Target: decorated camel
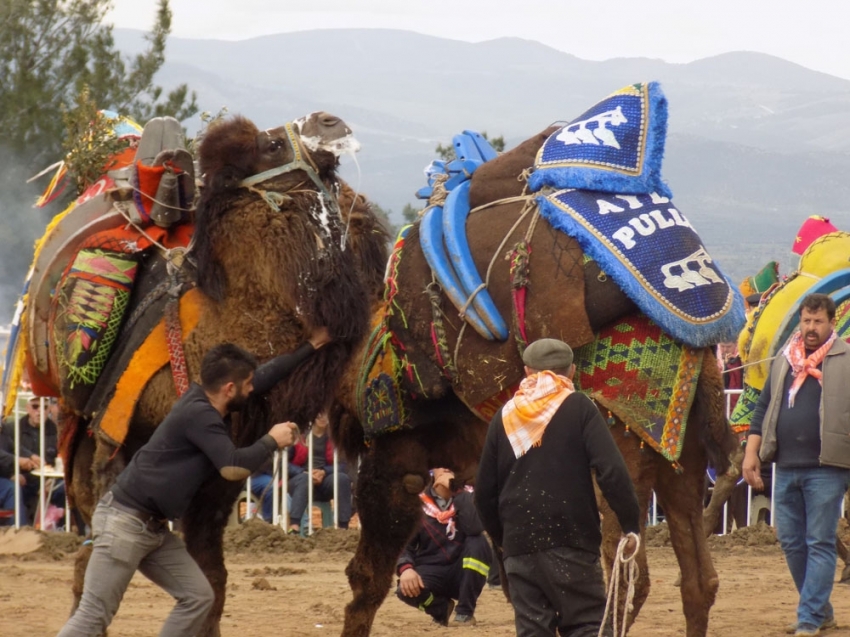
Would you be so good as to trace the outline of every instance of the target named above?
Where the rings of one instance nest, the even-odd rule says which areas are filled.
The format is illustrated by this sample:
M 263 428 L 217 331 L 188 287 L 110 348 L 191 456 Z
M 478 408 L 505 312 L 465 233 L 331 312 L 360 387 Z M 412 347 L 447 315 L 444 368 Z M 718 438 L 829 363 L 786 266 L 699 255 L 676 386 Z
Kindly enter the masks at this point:
M 556 337 L 576 349 L 577 386 L 591 395 L 609 419 L 614 437 L 627 462 L 644 512 L 654 489 L 667 517 L 673 547 L 685 577 L 681 589 L 688 637 L 705 636 L 718 582 L 702 529 L 704 476 L 708 461 L 725 471 L 734 441 L 724 415 L 723 383 L 707 346 L 736 336 L 744 321 L 742 300 L 707 254 L 686 219 L 674 206 L 659 173 L 667 105 L 656 84 L 631 86 L 611 96 L 565 127 L 550 127 L 500 157 L 490 153 L 479 136 L 467 132 L 455 138 L 456 161 L 429 169 L 429 208 L 396 242 L 388 267 L 385 296 L 373 320 L 373 331 L 360 356 L 361 365 L 349 368 L 332 417 L 333 434 L 349 456 L 362 455 L 357 495 L 362 531 L 357 551 L 346 569 L 354 597 L 346 608 L 344 636 L 368 636 L 377 610 L 391 586 L 396 558 L 421 518 L 420 494 L 431 467 L 450 467 L 461 482 L 472 479 L 490 417 L 512 393 L 522 376 L 521 350 L 537 337 Z M 603 501 L 603 554 L 610 565 L 620 532 L 616 518 Z M 638 557 L 641 567 L 631 622 L 648 596 L 650 581 L 643 547 Z M 615 109 L 627 115 L 611 130 L 595 116 Z M 641 241 L 648 248 L 643 257 L 627 252 Z M 593 139 L 583 144 L 575 132 L 591 132 Z
M 70 497 L 89 520 L 96 504 L 137 449 L 145 442 L 190 381 L 198 378 L 201 358 L 209 346 L 230 341 L 254 353 L 261 362 L 296 348 L 318 326 L 326 326 L 333 339 L 266 396 L 253 398 L 233 421 L 236 445 L 251 444 L 275 422 L 291 420 L 307 425 L 325 407 L 357 345 L 367 334 L 370 304 L 386 258 L 386 235 L 362 197 L 356 197 L 335 175 L 340 153 L 357 148 L 349 128 L 339 118 L 318 112 L 281 127 L 260 132 L 251 121 L 237 116 L 210 127 L 200 143 L 198 160 L 203 180 L 197 206 L 191 210 L 192 163 L 169 150 L 154 163 L 139 159 L 146 147 L 147 126 L 128 179 L 117 173 L 102 194 L 107 205 L 95 215 L 96 232 L 85 232 L 89 222 L 78 222 L 82 199 L 49 229 L 41 243 L 22 317 L 18 354 L 39 394 L 61 394 L 65 406 L 63 448 Z M 180 525 L 188 548 L 212 583 L 217 598 L 202 634 L 217 636 L 227 578 L 222 549 L 223 529 L 241 485 L 216 477 L 203 486 Z M 112 351 L 93 382 L 87 384 L 94 350 L 111 345 Z M 73 266 L 58 274 L 50 272 L 51 251 L 63 249 L 71 256 Z M 83 548 L 78 558 L 73 590 L 78 603 L 88 552 Z M 177 122 L 152 123 L 156 140 L 168 139 Z M 57 292 L 46 299 L 35 282 L 52 278 Z M 27 336 L 41 331 L 52 336 L 44 349 Z M 145 174 L 155 165 L 163 168 L 151 187 L 146 187 Z M 117 216 L 119 223 L 105 223 L 104 215 Z M 113 290 L 120 282 L 123 299 Z M 83 232 L 68 232 L 76 224 Z

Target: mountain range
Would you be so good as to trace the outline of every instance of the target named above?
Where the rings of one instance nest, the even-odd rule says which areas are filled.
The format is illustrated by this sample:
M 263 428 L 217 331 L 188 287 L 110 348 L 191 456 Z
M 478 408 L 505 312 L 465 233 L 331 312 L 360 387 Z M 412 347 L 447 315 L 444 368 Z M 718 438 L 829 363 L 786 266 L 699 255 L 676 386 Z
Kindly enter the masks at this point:
M 310 112 L 322 109 L 344 118 L 362 144 L 357 167 L 348 160 L 342 175 L 399 222 L 403 205 L 416 202 L 413 193 L 424 184 L 423 167 L 436 157 L 434 148 L 465 128 L 505 137 L 508 149 L 558 120 L 569 121 L 613 91 L 637 81 L 659 80 L 671 105 L 663 173 L 673 191 L 675 204 L 687 215 L 725 271 L 737 282 L 771 259 L 781 260 L 783 272 L 798 264 L 790 250 L 797 228 L 811 213 L 826 216 L 840 229 L 850 230 L 850 82 L 764 54 L 738 51 L 679 65 L 643 58 L 587 61 L 532 41 L 508 37 L 474 44 L 403 31 L 354 29 L 295 32 L 239 41 L 169 39 L 165 63 L 156 80 L 167 88 L 186 81 L 197 94 L 200 107 L 215 114 L 221 107 L 250 117 L 262 128 L 276 126 Z M 115 30 L 116 42 L 128 54 L 143 46 L 141 31 Z

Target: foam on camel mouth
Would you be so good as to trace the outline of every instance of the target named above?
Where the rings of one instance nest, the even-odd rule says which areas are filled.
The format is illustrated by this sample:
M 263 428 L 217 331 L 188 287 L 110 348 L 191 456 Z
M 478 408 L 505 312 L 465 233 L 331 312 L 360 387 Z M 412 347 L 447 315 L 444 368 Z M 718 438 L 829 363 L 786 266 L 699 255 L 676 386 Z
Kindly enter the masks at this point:
M 360 143 L 351 133 L 346 136 L 332 140 L 325 140 L 318 136 L 301 136 L 301 139 L 306 148 L 313 152 L 320 150 L 332 153 L 335 157 L 339 158 L 343 155 L 353 155 L 361 149 Z

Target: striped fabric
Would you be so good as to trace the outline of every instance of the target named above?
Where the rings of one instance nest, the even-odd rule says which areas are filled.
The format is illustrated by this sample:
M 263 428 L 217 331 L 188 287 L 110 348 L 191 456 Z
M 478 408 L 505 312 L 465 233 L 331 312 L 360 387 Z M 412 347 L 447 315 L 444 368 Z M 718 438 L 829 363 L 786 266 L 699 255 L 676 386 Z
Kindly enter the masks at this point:
M 542 371 L 524 378 L 515 396 L 506 403 L 502 410 L 503 425 L 516 457 L 518 458 L 525 454 L 532 446 L 539 445 L 547 425 L 564 400 L 575 391 L 572 381 L 565 377 L 557 375 L 550 371 Z
M 462 567 L 465 569 L 471 570 L 487 578 L 491 566 L 481 561 L 471 557 L 464 557 L 463 560 Z

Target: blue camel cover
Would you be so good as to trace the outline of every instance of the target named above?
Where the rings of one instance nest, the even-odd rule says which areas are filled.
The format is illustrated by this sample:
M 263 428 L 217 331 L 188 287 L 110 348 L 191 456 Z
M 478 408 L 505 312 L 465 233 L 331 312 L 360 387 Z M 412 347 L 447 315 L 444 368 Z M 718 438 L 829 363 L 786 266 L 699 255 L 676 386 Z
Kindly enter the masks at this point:
M 537 191 L 546 186 L 556 189 L 574 188 L 610 192 L 621 192 L 647 194 L 655 192 L 668 197 L 673 196 L 661 177 L 661 166 L 666 138 L 667 102 L 658 82 L 649 82 L 630 85 L 612 94 L 551 135 L 539 150 L 535 163 L 535 169 L 528 181 L 530 189 Z
M 691 224 L 668 197 L 658 194 L 618 194 L 570 189 L 537 198 L 541 214 L 552 226 L 575 238 L 588 256 L 597 261 L 599 265 L 643 311 L 673 338 L 693 347 L 701 347 L 736 339 L 745 322 L 744 302 L 740 293 L 709 254 Z

